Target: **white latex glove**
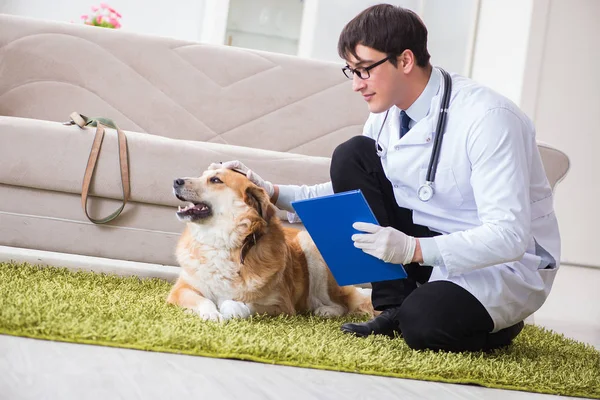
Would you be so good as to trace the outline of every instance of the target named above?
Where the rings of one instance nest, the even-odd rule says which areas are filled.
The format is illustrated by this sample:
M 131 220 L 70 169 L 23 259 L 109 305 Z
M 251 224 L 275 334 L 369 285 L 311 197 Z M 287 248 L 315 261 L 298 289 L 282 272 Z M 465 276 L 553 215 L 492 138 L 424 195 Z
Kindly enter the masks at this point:
M 296 213 L 293 213 L 288 211 L 287 214 L 287 218 L 289 223 L 298 223 L 302 222 L 301 220 Z
M 245 174 L 248 179 L 256 185 L 265 189 L 270 198 L 274 195 L 274 187 L 272 183 L 263 179 L 256 173 L 244 165 L 240 160 L 236 160 L 219 163 L 213 163 L 209 165 L 208 169 L 211 170 L 223 168 L 231 169 Z
M 412 262 L 416 246 L 416 239 L 401 232 L 391 227 L 383 227 L 374 224 L 361 222 L 357 222 L 353 224 L 353 228 L 366 233 L 354 234 L 352 238 L 355 247 L 361 249 L 366 253 L 392 264 L 408 264 Z

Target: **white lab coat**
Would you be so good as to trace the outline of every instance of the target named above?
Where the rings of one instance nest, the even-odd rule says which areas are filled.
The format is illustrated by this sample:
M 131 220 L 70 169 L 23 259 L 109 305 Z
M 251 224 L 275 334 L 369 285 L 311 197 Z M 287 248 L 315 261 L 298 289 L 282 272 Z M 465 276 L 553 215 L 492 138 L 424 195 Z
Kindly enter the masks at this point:
M 434 140 L 433 132 L 438 118 L 441 89 L 433 96 L 427 115 L 413 125 L 407 135 L 399 139 L 399 108 L 392 106 L 378 142 L 387 150 L 381 160 L 384 170 L 393 187 L 398 206 L 412 209 L 414 223 L 425 226 L 444 235 L 421 240 L 425 264 L 434 266 L 430 281 L 444 280 L 454 282 L 474 295 L 485 307 L 494 321 L 494 332 L 523 320 L 541 306 L 549 294 L 560 261 L 560 239 L 557 222 L 553 209 L 553 196 L 537 148 L 533 124 L 512 102 L 489 89 L 459 75 L 452 75 L 453 88 L 434 186 L 435 194 L 429 202 L 421 202 L 417 196 L 418 187 L 424 182 Z M 330 184 L 311 186 L 280 186 L 284 202 L 332 193 Z M 376 138 L 386 113 L 371 114 L 364 128 L 364 135 Z M 434 73 L 439 82 L 439 71 L 434 69 Z

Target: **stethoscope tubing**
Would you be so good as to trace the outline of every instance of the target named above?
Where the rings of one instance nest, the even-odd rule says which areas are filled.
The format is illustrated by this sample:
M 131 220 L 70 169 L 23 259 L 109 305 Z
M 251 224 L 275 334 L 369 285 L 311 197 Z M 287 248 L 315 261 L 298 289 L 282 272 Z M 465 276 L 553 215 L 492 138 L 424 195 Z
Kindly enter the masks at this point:
M 445 126 L 447 117 L 451 91 L 452 87 L 452 83 L 449 74 L 444 70 L 440 68 L 440 72 L 442 73 L 444 80 L 444 92 L 441 100 L 440 113 L 437 123 L 432 153 L 428 167 L 426 178 L 426 181 L 432 183 L 434 182 L 441 149 L 442 141 L 445 130 Z
M 440 109 L 436 127 L 434 134 L 435 134 L 434 142 L 430 159 L 426 175 L 426 182 L 423 186 L 429 186 L 431 189 L 435 178 L 438 163 L 441 150 L 442 141 L 445 130 L 448 111 L 452 87 L 452 83 L 450 75 L 443 69 L 439 68 L 440 71 L 444 80 L 444 85 L 442 97 L 440 104 Z M 380 157 L 384 157 L 386 152 L 379 143 L 379 139 L 386 121 L 389 113 L 389 108 L 386 112 L 385 116 L 378 133 L 375 145 L 377 154 Z

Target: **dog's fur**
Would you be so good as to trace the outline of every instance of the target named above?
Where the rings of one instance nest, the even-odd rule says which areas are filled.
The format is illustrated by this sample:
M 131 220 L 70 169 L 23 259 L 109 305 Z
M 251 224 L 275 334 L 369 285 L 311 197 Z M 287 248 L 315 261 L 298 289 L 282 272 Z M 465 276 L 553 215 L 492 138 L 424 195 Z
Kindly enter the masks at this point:
M 176 255 L 181 268 L 181 273 L 166 301 L 193 311 L 206 320 L 225 320 L 231 318 L 245 318 L 253 314 L 279 315 L 312 312 L 318 316 L 332 317 L 353 313 L 374 314 L 369 296 L 352 286 L 338 286 L 316 247 L 306 231 L 283 227 L 265 190 L 253 184 L 243 175 L 229 169 L 207 170 L 201 177 L 177 179 L 174 184 L 174 193 L 180 200 L 194 204 L 176 213 L 178 218 L 188 224 L 176 247 Z

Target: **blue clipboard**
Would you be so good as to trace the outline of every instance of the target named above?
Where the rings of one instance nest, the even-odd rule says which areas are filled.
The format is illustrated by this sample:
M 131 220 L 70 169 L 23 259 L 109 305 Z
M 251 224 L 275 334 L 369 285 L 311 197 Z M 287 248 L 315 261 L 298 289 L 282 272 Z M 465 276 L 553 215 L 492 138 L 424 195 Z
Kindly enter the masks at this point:
M 292 202 L 293 207 L 303 223 L 337 282 L 341 286 L 406 278 L 407 275 L 403 265 L 387 263 L 356 248 L 351 238 L 354 233 L 361 233 L 351 226 L 356 222 L 363 222 L 378 223 L 364 196 L 360 190 L 354 190 L 316 198 Z

